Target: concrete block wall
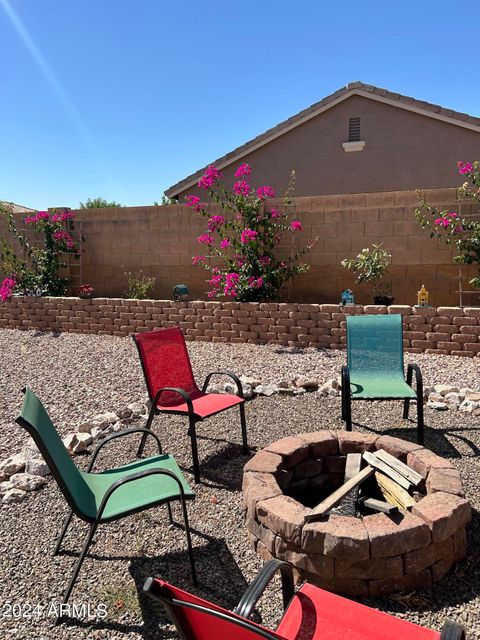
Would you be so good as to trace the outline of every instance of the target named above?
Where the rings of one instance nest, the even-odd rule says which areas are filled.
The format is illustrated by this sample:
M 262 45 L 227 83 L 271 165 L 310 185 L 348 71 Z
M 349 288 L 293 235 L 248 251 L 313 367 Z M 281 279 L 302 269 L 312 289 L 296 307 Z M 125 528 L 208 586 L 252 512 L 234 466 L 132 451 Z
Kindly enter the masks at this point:
M 458 305 L 458 266 L 452 263 L 453 249 L 429 238 L 429 233 L 420 228 L 413 214 L 418 199 L 414 191 L 304 197 L 295 199 L 291 214 L 303 222 L 303 232 L 287 238 L 279 250 L 285 256 L 289 256 L 299 243 L 304 243 L 317 236 L 319 241 L 304 260 L 311 266 L 306 274 L 299 277 L 282 292 L 282 300 L 303 303 L 333 303 L 338 301 L 342 290 L 347 287 L 353 289 L 358 303 L 369 304 L 373 298 L 372 290 L 354 285 L 354 276 L 341 266 L 342 259 L 356 255 L 362 248 L 380 242 L 392 255 L 391 282 L 396 304 L 415 304 L 417 291 L 423 283 L 430 292 L 432 305 Z M 80 210 L 76 212 L 85 238 L 81 280 L 94 286 L 98 296 L 123 297 L 127 280 L 126 273 L 142 270 L 145 275 L 156 277 L 156 284 L 151 297 L 170 298 L 174 284 L 186 283 L 195 299 L 206 300 L 208 274 L 200 265 L 192 266 L 192 256 L 202 252 L 196 238 L 206 230 L 206 221 L 198 214 L 181 204 L 169 206 L 132 207 Z M 427 190 L 428 201 L 433 204 L 458 211 L 463 215 L 476 214 L 470 202 L 457 201 L 456 189 Z M 464 288 L 477 269 L 463 266 L 465 277 Z M 283 206 L 283 200 L 270 200 L 265 206 Z M 474 305 L 480 299 L 480 295 L 468 297 L 467 303 Z M 6 235 L 4 224 L 0 217 L 0 236 Z M 211 206 L 211 214 L 218 212 L 218 208 Z

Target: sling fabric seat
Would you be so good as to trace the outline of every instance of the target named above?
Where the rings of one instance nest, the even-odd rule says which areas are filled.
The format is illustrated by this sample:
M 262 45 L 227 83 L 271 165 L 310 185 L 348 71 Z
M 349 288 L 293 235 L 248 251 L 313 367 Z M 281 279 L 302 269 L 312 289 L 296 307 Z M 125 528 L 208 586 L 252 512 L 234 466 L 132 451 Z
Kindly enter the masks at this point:
M 200 475 L 196 431 L 196 423 L 235 406 L 239 406 L 243 448 L 243 452 L 248 454 L 248 448 L 242 383 L 237 376 L 232 373 L 223 371 L 212 372 L 207 376 L 201 389 L 197 386 L 182 331 L 177 326 L 134 335 L 134 340 L 137 346 L 151 404 L 151 408 L 145 428 L 150 430 L 155 416 L 162 413 L 188 416 L 189 422 L 188 434 L 191 441 L 194 477 L 196 483 L 200 482 Z M 237 386 L 237 395 L 228 394 L 207 393 L 209 382 L 214 375 L 224 375 L 230 377 Z M 140 456 L 143 452 L 147 435 L 142 438 L 138 453 Z
M 255 580 L 248 588 L 235 610 L 231 612 L 157 578 L 148 578 L 143 589 L 162 603 L 170 616 L 181 638 L 191 640 L 233 639 L 238 640 L 256 640 L 263 638 L 270 640 L 464 640 L 465 636 L 461 626 L 451 621 L 446 622 L 441 633 L 417 625 L 371 608 L 306 583 L 295 593 L 291 566 L 279 560 L 272 560 L 266 563 Z M 277 569 L 282 572 L 282 588 L 285 614 L 275 632 L 248 619 Z
M 408 364 L 407 377 L 405 381 L 403 350 L 402 316 L 398 314 L 372 315 L 347 316 L 347 365 L 342 368 L 342 418 L 346 423 L 347 431 L 352 429 L 351 408 L 351 400 L 390 400 L 399 399 L 404 400 L 403 418 L 408 418 L 410 399 L 417 399 L 417 412 L 418 442 L 422 445 L 424 440 L 423 401 L 423 384 L 420 368 L 414 364 Z M 412 388 L 413 372 L 416 378 L 416 389 Z
M 30 389 L 25 389 L 23 408 L 16 422 L 28 431 L 43 456 L 71 509 L 65 521 L 55 546 L 54 555 L 58 554 L 63 539 L 71 521 L 73 514 L 89 523 L 90 527 L 64 595 L 63 603 L 67 602 L 98 525 L 166 503 L 170 522 L 173 523 L 170 504 L 174 500 L 179 500 L 182 508 L 193 582 L 197 583 L 186 504 L 186 500 L 192 500 L 195 496 L 182 474 L 173 456 L 162 453 L 161 444 L 156 435 L 141 428 L 135 428 L 109 435 L 98 445 L 92 456 L 87 472 L 77 469 L 40 400 Z M 100 451 L 114 439 L 138 433 L 152 437 L 157 441 L 158 455 L 98 473 L 91 472 Z

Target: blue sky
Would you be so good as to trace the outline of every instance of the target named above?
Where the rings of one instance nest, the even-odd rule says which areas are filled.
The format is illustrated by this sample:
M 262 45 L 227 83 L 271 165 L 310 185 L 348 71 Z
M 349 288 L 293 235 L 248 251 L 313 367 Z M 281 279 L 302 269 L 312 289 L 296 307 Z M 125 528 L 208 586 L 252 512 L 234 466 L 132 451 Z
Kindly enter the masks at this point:
M 355 79 L 480 116 L 479 45 L 477 15 L 468 5 L 447 0 L 361 0 L 293 2 L 263 0 L 238 2 L 138 0 L 0 0 L 0 198 L 40 209 L 50 206 L 76 206 L 86 198 L 100 196 L 129 205 L 145 205 L 161 199 L 164 190 L 185 176 Z

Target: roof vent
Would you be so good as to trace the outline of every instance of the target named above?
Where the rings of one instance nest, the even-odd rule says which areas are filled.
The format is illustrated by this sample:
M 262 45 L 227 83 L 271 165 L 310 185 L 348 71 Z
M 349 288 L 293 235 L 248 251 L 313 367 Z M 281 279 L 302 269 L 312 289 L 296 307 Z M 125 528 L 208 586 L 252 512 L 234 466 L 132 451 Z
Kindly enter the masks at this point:
M 349 119 L 349 126 L 348 141 L 351 142 L 360 141 L 361 137 L 360 136 L 360 117 L 354 117 Z
M 362 151 L 364 148 L 366 143 L 361 138 L 360 117 L 353 117 L 349 119 L 348 140 L 347 142 L 342 143 L 345 152 L 349 152 Z

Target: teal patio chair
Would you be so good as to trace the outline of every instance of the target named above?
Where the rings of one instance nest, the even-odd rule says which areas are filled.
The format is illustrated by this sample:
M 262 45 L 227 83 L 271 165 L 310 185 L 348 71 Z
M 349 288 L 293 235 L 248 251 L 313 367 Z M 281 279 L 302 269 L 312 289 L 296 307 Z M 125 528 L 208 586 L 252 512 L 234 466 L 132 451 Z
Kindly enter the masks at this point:
M 352 431 L 351 400 L 391 400 L 400 399 L 404 401 L 403 418 L 408 419 L 410 400 L 417 399 L 417 414 L 418 444 L 424 444 L 423 387 L 422 374 L 417 364 L 408 364 L 406 381 L 404 370 L 402 317 L 399 313 L 390 315 L 364 315 L 347 317 L 347 365 L 342 367 L 341 375 L 342 397 L 342 417 L 348 431 Z M 412 388 L 413 372 L 416 379 L 416 389 Z
M 175 499 L 181 501 L 193 583 L 197 584 L 195 567 L 186 504 L 186 500 L 192 500 L 195 496 L 188 485 L 173 456 L 162 453 L 160 441 L 155 434 L 142 428 L 134 428 L 112 434 L 103 440 L 94 451 L 87 472 L 80 470 L 75 465 L 41 402 L 28 387 L 24 392 L 24 401 L 21 414 L 17 419 L 17 423 L 26 429 L 33 439 L 48 465 L 69 506 L 70 510 L 55 545 L 54 556 L 59 552 L 62 541 L 74 514 L 90 524 L 89 530 L 65 592 L 62 605 L 67 603 L 98 525 L 122 518 L 166 503 L 171 524 L 173 523 L 170 502 Z M 97 473 L 91 472 L 101 448 L 115 439 L 137 433 L 154 437 L 158 446 L 158 454 L 123 466 Z M 60 615 L 55 622 L 60 621 Z

